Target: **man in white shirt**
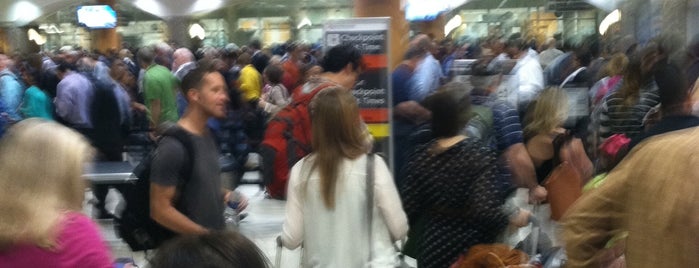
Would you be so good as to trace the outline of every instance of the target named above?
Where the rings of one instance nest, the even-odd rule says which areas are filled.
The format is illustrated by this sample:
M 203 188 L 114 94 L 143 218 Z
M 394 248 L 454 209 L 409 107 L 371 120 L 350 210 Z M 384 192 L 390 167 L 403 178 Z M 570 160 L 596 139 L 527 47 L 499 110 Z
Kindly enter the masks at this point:
M 535 54 L 531 53 L 527 43 L 523 39 L 517 38 L 508 41 L 506 51 L 512 59 L 516 59 L 517 62 L 511 73 L 515 75 L 509 80 L 508 89 L 510 93 L 507 98 L 508 102 L 519 110 L 521 114 L 526 109 L 529 103 L 537 97 L 544 87 L 543 71 Z

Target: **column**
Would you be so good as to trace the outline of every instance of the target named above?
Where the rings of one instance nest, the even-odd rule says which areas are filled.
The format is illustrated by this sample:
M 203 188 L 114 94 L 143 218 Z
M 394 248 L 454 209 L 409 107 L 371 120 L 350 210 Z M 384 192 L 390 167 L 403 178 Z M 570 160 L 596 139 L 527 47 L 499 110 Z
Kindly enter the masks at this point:
M 169 41 L 175 43 L 181 47 L 192 48 L 193 44 L 192 39 L 189 35 L 189 29 L 191 21 L 189 17 L 170 17 L 165 19 L 167 25 L 168 31 Z
M 1 38 L 4 40 L 4 44 L 3 49 L 5 54 L 10 55 L 17 53 L 27 53 L 38 52 L 39 48 L 37 44 L 32 41 L 29 41 L 27 32 L 28 28 L 24 27 L 9 27 L 3 29 Z
M 696 16 L 691 12 L 692 8 L 697 6 L 696 1 L 684 0 L 640 0 L 638 1 L 625 2 L 621 7 L 621 12 L 622 32 L 625 34 L 630 34 L 634 36 L 642 43 L 646 42 L 657 35 L 669 36 L 681 42 L 685 42 L 693 36 L 693 22 Z
M 405 18 L 405 14 L 401 7 L 401 0 L 354 0 L 354 15 L 357 17 L 391 17 L 391 22 L 390 29 L 391 37 L 389 43 L 391 50 L 391 70 L 397 66 L 402 61 L 403 55 L 407 49 L 409 41 L 409 25 Z
M 688 11 L 688 0 L 663 0 L 661 11 L 662 21 L 662 33 L 670 35 L 682 42 L 682 43 L 675 45 L 681 46 L 686 42 L 687 38 L 692 38 L 687 36 L 687 29 Z M 690 13 L 694 13 L 693 9 Z
M 5 28 L 0 28 L 0 53 L 4 54 L 8 52 L 9 51 L 8 46 L 9 46 L 8 42 L 8 38 L 7 33 Z
M 643 3 L 639 3 L 639 1 L 629 1 L 623 2 L 620 8 L 621 16 L 621 32 L 625 35 L 630 35 L 636 38 L 636 18 L 640 15 L 640 10 L 639 6 L 643 5 L 648 6 L 650 1 L 646 0 L 643 0 Z
M 116 50 L 120 49 L 120 38 L 117 33 L 115 28 L 109 29 L 97 29 L 91 30 L 92 40 L 92 48 L 97 50 L 102 53 L 107 53 L 111 50 Z M 116 10 L 115 5 L 117 0 L 98 0 L 97 3 L 104 5 L 109 5 Z

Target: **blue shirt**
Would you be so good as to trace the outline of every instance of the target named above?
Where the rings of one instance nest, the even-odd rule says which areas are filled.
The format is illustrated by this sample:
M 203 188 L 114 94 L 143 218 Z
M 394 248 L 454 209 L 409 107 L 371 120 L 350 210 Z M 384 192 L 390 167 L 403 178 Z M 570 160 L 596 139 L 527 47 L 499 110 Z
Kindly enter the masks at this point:
M 496 146 L 499 153 L 503 152 L 509 147 L 518 143 L 523 143 L 523 134 L 518 112 L 506 102 L 501 100 L 497 100 L 493 97 L 480 95 L 472 95 L 472 104 L 485 106 L 491 109 L 493 114 L 493 134 L 496 142 Z
M 0 111 L 0 113 L 6 113 L 12 121 L 18 121 L 22 119 L 19 109 L 24 91 L 24 87 L 17 77 L 10 70 L 4 69 L 6 70 L 0 71 L 0 97 L 5 107 Z
M 412 85 L 410 93 L 410 99 L 415 100 L 419 102 L 439 88 L 440 84 L 440 80 L 443 76 L 440 63 L 433 57 L 431 53 L 427 53 L 425 58 L 417 67 L 414 74 L 411 79 Z
M 411 79 L 413 72 L 408 66 L 404 64 L 400 64 L 392 73 L 392 105 L 395 106 L 402 102 L 413 100 L 415 100 L 410 98 L 411 96 L 410 91 L 412 87 Z
M 54 102 L 57 114 L 61 118 L 69 124 L 69 126 L 76 128 L 92 128 L 92 124 L 90 118 L 90 108 L 94 95 L 94 90 L 92 84 L 86 76 L 75 72 L 71 71 L 57 84 L 57 94 Z

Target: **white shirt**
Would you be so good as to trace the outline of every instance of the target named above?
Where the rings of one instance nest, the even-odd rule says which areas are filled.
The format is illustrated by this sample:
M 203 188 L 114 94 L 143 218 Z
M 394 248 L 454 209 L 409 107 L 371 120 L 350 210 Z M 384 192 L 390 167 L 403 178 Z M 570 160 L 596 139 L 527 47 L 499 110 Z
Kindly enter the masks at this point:
M 440 87 L 440 81 L 443 75 L 440 63 L 434 58 L 432 54 L 428 52 L 425 58 L 416 68 L 412 77 L 412 87 L 410 90 L 410 99 L 421 101 L 434 92 Z
M 530 53 L 526 52 L 525 56 L 519 60 L 511 72 L 515 75 L 509 80 L 508 88 L 510 93 L 507 100 L 513 107 L 518 107 L 518 109 L 526 108 L 519 105 L 526 105 L 536 98 L 543 89 L 544 85 L 543 71 L 537 58 Z
M 320 178 L 317 169 L 309 172 L 313 159 L 312 155 L 298 162 L 291 170 L 287 196 L 286 217 L 283 226 L 282 240 L 285 247 L 294 249 L 303 243 L 304 249 L 303 267 L 366 267 L 369 254 L 369 237 L 366 196 L 366 154 L 353 160 L 343 158 L 339 168 L 339 175 L 336 186 L 335 207 L 332 211 L 325 207 L 320 191 Z M 380 157 L 375 157 L 374 205 L 372 225 L 372 242 L 373 254 L 372 267 L 394 267 L 397 255 L 391 241 L 401 239 L 406 236 L 408 229 L 407 217 L 403 210 L 398 192 L 386 164 Z M 307 181 L 304 176 L 310 177 Z

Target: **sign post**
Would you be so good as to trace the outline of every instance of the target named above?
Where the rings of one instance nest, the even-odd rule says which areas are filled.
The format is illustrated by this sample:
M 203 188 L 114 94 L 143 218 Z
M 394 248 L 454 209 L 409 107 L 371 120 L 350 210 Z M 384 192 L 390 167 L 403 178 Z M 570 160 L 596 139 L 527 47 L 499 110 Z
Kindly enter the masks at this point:
M 362 118 L 368 127 L 375 140 L 375 150 L 384 153 L 390 166 L 393 167 L 392 158 L 393 150 L 392 146 L 391 123 L 392 112 L 391 107 L 391 82 L 389 68 L 390 56 L 389 37 L 390 18 L 386 17 L 378 18 L 356 18 L 327 21 L 324 26 L 323 38 L 326 50 L 339 44 L 350 44 L 359 49 L 363 55 L 364 71 L 359 77 L 357 83 L 352 91 L 358 102 Z

